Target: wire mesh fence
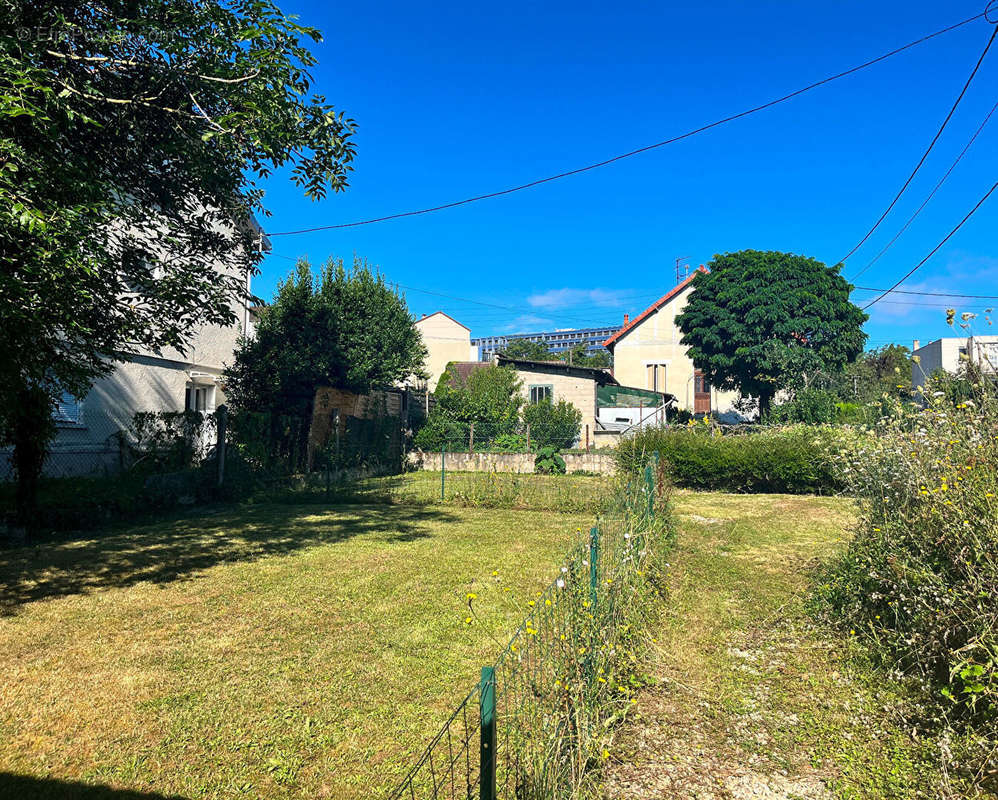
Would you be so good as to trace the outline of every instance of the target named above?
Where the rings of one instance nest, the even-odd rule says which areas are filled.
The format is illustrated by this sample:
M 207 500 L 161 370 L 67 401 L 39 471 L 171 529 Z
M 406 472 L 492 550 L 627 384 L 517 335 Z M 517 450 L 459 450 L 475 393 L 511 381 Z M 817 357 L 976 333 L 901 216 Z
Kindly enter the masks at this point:
M 578 542 L 566 556 L 549 586 L 528 602 L 527 614 L 494 664 L 484 668 L 478 686 L 467 696 L 478 698 L 478 757 L 455 763 L 450 749 L 455 738 L 463 742 L 463 754 L 474 753 L 468 738 L 467 699 L 457 709 L 389 797 L 393 800 L 451 800 L 473 796 L 469 787 L 478 787 L 481 800 L 526 800 L 569 797 L 584 782 L 599 753 L 610 720 L 624 712 L 633 701 L 632 665 L 634 658 L 634 642 L 647 599 L 655 590 L 647 572 L 654 555 L 666 549 L 670 540 L 669 518 L 662 500 L 660 475 L 653 461 L 639 479 L 621 485 L 585 539 Z M 433 764 L 463 765 L 465 772 L 441 783 Z
M 577 424 L 570 422 L 528 423 L 519 418 L 503 422 L 445 420 L 438 419 L 418 432 L 415 438 L 415 446 L 423 451 L 432 452 L 472 453 L 481 452 L 529 453 L 548 446 L 559 450 L 574 449 L 589 449 L 594 446 L 595 432 L 592 425 L 585 423 Z
M 284 492 L 316 484 L 328 488 L 335 482 L 358 476 L 399 472 L 403 466 L 403 422 L 398 416 L 376 415 L 366 418 L 338 414 L 329 437 L 321 442 L 314 439 L 311 416 L 242 410 L 230 412 L 222 406 L 215 412 L 141 412 L 134 415 L 123 429 L 100 441 L 74 446 L 71 434 L 84 441 L 90 432 L 82 428 L 63 434 L 70 444 L 59 442 L 48 451 L 37 483 L 35 508 L 31 512 L 32 524 L 45 528 L 83 528 L 199 502 L 236 499 L 254 494 Z M 21 519 L 12 450 L 0 450 L 0 521 Z

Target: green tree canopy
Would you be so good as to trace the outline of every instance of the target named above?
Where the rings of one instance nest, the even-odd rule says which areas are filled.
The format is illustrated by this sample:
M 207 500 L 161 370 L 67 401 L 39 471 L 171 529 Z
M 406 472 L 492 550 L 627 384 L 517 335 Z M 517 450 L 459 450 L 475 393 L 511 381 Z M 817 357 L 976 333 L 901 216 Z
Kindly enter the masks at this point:
M 551 352 L 545 343 L 532 341 L 528 339 L 519 338 L 510 340 L 502 353 L 512 358 L 540 361 L 552 361 L 557 360 L 557 356 Z
M 587 347 L 584 343 L 579 343 L 563 353 L 559 356 L 560 360 L 570 363 L 575 366 L 605 369 L 612 366 L 612 359 L 611 354 L 607 351 L 601 350 L 590 353 Z
M 524 401 L 520 391 L 522 385 L 513 369 L 508 367 L 492 365 L 478 367 L 471 370 L 464 379 L 453 369 L 453 365 L 449 365 L 441 377 L 434 395 L 437 400 L 436 412 L 448 419 L 465 422 L 479 422 L 491 424 L 498 431 L 513 428 L 518 419 L 520 409 Z
M 253 337 L 241 339 L 234 363 L 225 372 L 226 395 L 234 407 L 255 410 L 270 410 L 285 413 L 310 413 L 316 388 L 330 386 L 360 393 L 389 386 L 409 376 L 421 374 L 426 351 L 403 298 L 396 294 L 366 262 L 355 257 L 353 266 L 348 270 L 340 259 L 330 258 L 316 277 L 306 259 L 300 260 L 295 271 L 279 285 L 274 303 L 262 309 Z
M 259 180 L 280 167 L 313 199 L 344 188 L 354 153 L 354 124 L 312 91 L 309 69 L 316 62 L 304 42 L 320 40 L 319 31 L 296 23 L 269 0 L 100 0 L 81 4 L 43 0 L 0 0 L 4 37 L 0 53 L 0 250 L 0 436 L 20 443 L 27 430 L 45 428 L 9 411 L 30 392 L 49 402 L 33 403 L 45 415 L 62 390 L 85 396 L 94 378 L 107 373 L 130 351 L 171 346 L 183 351 L 203 323 L 234 324 L 233 301 L 246 293 L 247 277 L 260 258 L 262 242 L 250 214 L 262 210 Z M 18 473 L 41 468 L 21 459 L 14 448 Z
M 868 317 L 848 299 L 852 287 L 839 273 L 839 267 L 829 267 L 815 259 L 789 253 L 749 250 L 715 256 L 707 272 L 696 272 L 686 306 L 676 319 L 691 359 L 714 386 L 759 398 L 760 412 L 766 414 L 778 389 L 802 385 L 809 374 L 838 372 L 861 352 L 866 336 L 860 328 Z

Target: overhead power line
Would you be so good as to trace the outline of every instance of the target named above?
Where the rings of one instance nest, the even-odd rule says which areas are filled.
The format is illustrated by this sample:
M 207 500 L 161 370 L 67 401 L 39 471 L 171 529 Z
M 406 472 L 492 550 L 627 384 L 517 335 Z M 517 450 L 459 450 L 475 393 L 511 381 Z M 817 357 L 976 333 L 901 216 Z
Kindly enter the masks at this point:
M 869 263 L 852 276 L 851 280 L 854 280 L 863 274 L 873 266 L 901 236 L 926 206 L 952 173 L 987 124 L 998 107 L 998 102 L 996 102 L 981 123 L 965 146 L 951 165 L 922 203 L 908 219 L 897 233 Z
M 998 300 L 998 295 L 961 294 L 946 292 L 916 291 L 895 289 L 892 293 L 897 294 L 924 296 L 947 298 L 970 299 Z M 888 290 L 877 288 L 855 286 L 854 290 L 870 291 L 880 293 L 888 292 Z
M 736 120 L 770 108 L 817 88 L 865 69 L 934 38 L 957 29 L 985 16 L 985 11 L 974 16 L 934 32 L 851 68 L 830 76 L 778 98 L 746 110 L 725 117 L 673 137 L 651 144 L 590 164 L 538 179 L 513 187 L 431 207 L 352 222 L 319 226 L 304 229 L 266 233 L 269 237 L 297 235 L 327 230 L 349 228 L 431 213 L 510 194 L 599 168 L 691 137 Z
M 897 203 L 923 165 L 948 124 L 971 84 L 998 33 L 998 24 L 996 24 L 989 40 L 954 103 L 921 158 L 896 195 L 871 228 L 855 246 L 838 263 L 843 263 L 857 251 L 869 238 L 873 234 Z
M 864 306 L 862 310 L 866 310 L 894 291 L 906 280 L 926 263 L 975 213 L 998 187 L 998 182 L 995 183 L 968 213 L 946 236 L 940 243 L 914 267 L 892 286 Z

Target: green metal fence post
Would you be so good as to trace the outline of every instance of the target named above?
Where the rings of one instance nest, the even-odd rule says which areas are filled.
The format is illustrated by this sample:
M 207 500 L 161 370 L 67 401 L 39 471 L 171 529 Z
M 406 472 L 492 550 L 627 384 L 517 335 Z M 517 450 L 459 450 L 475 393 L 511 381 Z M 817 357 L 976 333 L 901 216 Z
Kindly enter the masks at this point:
M 496 752 L 497 748 L 495 672 L 493 667 L 483 667 L 481 671 L 480 690 L 480 800 L 497 800 L 496 766 Z
M 445 500 L 445 465 L 446 443 L 443 443 L 441 451 L 441 501 Z
M 648 515 L 650 519 L 654 518 L 654 478 L 652 466 L 650 464 L 645 467 L 645 477 L 647 492 L 647 507 Z
M 590 532 L 590 602 L 594 616 L 597 602 L 599 546 L 599 534 L 598 527 L 594 526 Z

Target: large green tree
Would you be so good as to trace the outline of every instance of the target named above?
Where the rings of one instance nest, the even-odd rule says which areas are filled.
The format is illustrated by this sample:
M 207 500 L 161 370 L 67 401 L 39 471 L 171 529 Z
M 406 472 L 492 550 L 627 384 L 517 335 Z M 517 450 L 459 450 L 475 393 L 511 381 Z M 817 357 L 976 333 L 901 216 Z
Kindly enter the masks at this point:
M 512 358 L 540 361 L 554 361 L 558 357 L 549 349 L 545 343 L 523 338 L 517 338 L 509 341 L 503 353 Z
M 328 386 L 363 393 L 375 388 L 387 388 L 409 376 L 422 374 L 426 351 L 404 299 L 387 286 L 382 276 L 357 257 L 349 270 L 340 259 L 330 259 L 316 276 L 306 260 L 300 260 L 295 271 L 279 285 L 274 302 L 261 310 L 253 336 L 241 340 L 232 365 L 225 372 L 226 394 L 234 408 L 310 416 L 317 387 Z
M 809 375 L 838 372 L 861 352 L 866 336 L 860 328 L 868 316 L 849 300 L 851 286 L 839 273 L 839 266 L 830 267 L 813 258 L 782 252 L 748 250 L 715 256 L 707 271 L 695 273 L 686 305 L 676 320 L 695 366 L 702 371 L 711 384 L 721 389 L 733 389 L 758 399 L 761 414 L 766 415 L 778 390 L 803 385 Z
M 109 372 L 128 351 L 172 346 L 183 351 L 201 323 L 233 324 L 233 300 L 242 295 L 261 252 L 261 236 L 249 220 L 262 207 L 259 180 L 280 167 L 313 199 L 344 188 L 354 153 L 354 124 L 312 91 L 309 69 L 315 62 L 305 42 L 319 41 L 320 33 L 283 14 L 270 0 L 0 0 L 0 261 L 0 433 L 15 444 L 15 465 L 22 479 L 41 469 L 36 446 L 22 447 L 34 431 L 52 435 L 41 420 L 63 390 L 83 397 L 96 377 Z M 28 397 L 39 418 L 11 411 Z

